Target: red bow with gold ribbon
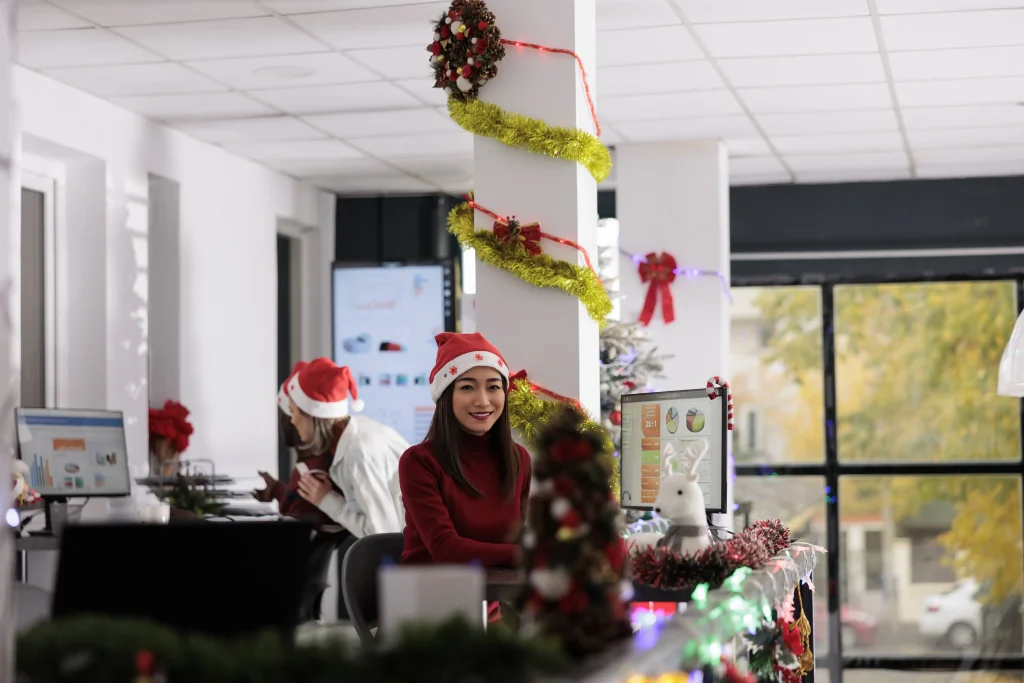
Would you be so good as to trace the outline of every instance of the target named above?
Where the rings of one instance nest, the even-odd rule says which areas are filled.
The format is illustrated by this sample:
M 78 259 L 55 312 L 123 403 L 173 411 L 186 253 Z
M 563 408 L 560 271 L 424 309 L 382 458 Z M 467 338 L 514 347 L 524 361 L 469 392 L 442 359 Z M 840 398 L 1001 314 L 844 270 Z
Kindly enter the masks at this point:
M 510 390 L 516 388 L 519 383 L 523 383 L 529 388 L 531 392 L 544 394 L 558 401 L 565 402 L 570 404 L 579 410 L 582 410 L 582 406 L 579 401 L 570 397 L 554 392 L 529 380 L 526 369 L 523 369 L 511 375 L 509 379 Z
M 539 223 L 534 222 L 523 225 L 513 216 L 506 221 L 496 220 L 493 227 L 494 234 L 501 242 L 516 242 L 523 246 L 528 253 L 535 256 L 541 254 L 542 249 L 539 243 L 543 235 Z
M 674 304 L 670 286 L 676 278 L 676 261 L 673 256 L 664 252 L 660 254 L 653 252 L 646 255 L 645 260 L 639 266 L 639 273 L 641 282 L 649 286 L 642 310 L 638 319 L 641 324 L 645 326 L 649 325 L 653 317 L 657 305 L 657 301 L 660 295 L 662 306 L 662 320 L 667 324 L 674 321 Z

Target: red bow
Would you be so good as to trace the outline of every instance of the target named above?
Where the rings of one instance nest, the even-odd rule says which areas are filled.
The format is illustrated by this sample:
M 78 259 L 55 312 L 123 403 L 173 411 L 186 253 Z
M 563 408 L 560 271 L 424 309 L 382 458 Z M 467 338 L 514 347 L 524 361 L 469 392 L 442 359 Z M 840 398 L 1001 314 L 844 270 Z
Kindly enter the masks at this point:
M 674 304 L 670 285 L 676 278 L 675 270 L 676 264 L 674 257 L 666 253 L 658 254 L 653 252 L 646 255 L 645 260 L 639 267 L 639 273 L 642 283 L 650 284 L 638 322 L 645 326 L 650 324 L 654 314 L 659 294 L 662 302 L 662 320 L 667 324 L 674 321 Z
M 542 250 L 539 243 L 542 236 L 539 223 L 535 222 L 525 224 L 521 224 L 512 216 L 506 221 L 496 220 L 493 229 L 495 235 L 501 242 L 513 242 L 521 244 L 527 252 L 534 256 L 541 254 Z

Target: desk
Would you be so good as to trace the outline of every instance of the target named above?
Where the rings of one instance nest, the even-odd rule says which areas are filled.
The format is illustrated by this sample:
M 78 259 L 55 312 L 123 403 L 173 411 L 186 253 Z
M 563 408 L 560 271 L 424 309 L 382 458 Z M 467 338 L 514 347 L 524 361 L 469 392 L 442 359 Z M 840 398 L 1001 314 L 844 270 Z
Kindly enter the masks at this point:
M 49 535 L 26 535 L 16 537 L 15 546 L 18 559 L 17 569 L 18 582 L 28 584 L 28 552 L 51 551 L 55 552 L 60 550 L 61 540 L 59 536 Z
M 508 603 L 513 602 L 517 598 L 525 583 L 525 572 L 514 569 L 491 569 L 486 572 L 485 596 L 487 601 L 500 601 Z

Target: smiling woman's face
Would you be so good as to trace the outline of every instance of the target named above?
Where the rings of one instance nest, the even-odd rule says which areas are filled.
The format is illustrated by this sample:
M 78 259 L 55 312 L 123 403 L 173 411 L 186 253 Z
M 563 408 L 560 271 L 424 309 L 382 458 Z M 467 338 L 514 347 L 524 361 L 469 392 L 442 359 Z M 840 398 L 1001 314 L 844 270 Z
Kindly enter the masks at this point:
M 462 428 L 475 435 L 481 435 L 488 432 L 501 414 L 505 406 L 505 395 L 501 373 L 492 368 L 475 367 L 456 378 L 452 400 L 453 412 Z

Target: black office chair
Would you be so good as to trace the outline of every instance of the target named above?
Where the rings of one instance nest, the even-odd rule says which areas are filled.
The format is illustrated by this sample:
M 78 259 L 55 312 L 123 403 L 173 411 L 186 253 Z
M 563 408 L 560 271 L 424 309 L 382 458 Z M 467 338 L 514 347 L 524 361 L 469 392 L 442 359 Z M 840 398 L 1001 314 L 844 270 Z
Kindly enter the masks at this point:
M 322 597 L 328 585 L 327 577 L 331 560 L 335 551 L 351 534 L 346 531 L 332 533 L 317 533 L 312 542 L 312 550 L 307 567 L 306 578 L 303 591 L 302 604 L 300 613 L 301 623 L 319 620 L 322 614 L 321 605 Z
M 349 618 L 364 645 L 372 644 L 375 639 L 372 629 L 377 626 L 379 609 L 378 598 L 378 572 L 381 565 L 387 560 L 397 563 L 400 559 L 404 546 L 403 533 L 385 533 L 365 536 L 354 543 L 344 556 L 342 576 L 342 591 Z

